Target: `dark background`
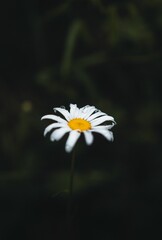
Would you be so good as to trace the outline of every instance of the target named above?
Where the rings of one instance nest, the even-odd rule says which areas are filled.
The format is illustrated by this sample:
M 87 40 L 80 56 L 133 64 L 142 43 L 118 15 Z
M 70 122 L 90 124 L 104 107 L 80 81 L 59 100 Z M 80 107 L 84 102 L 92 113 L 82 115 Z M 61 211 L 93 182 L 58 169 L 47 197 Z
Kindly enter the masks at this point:
M 42 116 L 53 112 L 53 108 L 64 105 L 67 109 L 70 103 L 77 103 L 79 107 L 89 104 L 96 107 L 114 117 L 117 123 L 113 130 L 115 138 L 114 143 L 109 143 L 101 136 L 96 134 L 94 144 L 90 147 L 86 146 L 83 137 L 79 140 L 76 159 L 75 170 L 73 204 L 73 233 L 72 240 L 92 239 L 109 240 L 123 239 L 127 240 L 142 239 L 161 239 L 162 207 L 162 178 L 161 174 L 162 142 L 160 137 L 162 114 L 161 108 L 162 54 L 162 0 L 125 1 L 115 0 L 48 0 L 44 1 L 34 0 L 4 1 L 1 5 L 1 44 L 0 103 L 1 107 L 0 120 L 1 129 L 0 146 L 0 240 L 16 239 L 31 240 L 67 239 L 66 230 L 66 208 L 68 195 L 70 163 L 71 155 L 65 152 L 64 147 L 67 136 L 58 142 L 51 143 L 48 136 L 44 139 L 43 132 L 48 123 L 39 121 Z

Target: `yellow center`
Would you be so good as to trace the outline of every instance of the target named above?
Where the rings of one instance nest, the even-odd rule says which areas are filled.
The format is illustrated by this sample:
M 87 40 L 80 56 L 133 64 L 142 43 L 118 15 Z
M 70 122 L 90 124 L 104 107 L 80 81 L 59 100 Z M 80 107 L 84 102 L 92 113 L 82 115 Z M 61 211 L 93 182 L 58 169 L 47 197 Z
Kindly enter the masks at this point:
M 73 130 L 79 130 L 80 132 L 91 129 L 91 125 L 90 122 L 89 122 L 86 120 L 80 118 L 76 118 L 71 120 L 68 122 L 69 127 Z

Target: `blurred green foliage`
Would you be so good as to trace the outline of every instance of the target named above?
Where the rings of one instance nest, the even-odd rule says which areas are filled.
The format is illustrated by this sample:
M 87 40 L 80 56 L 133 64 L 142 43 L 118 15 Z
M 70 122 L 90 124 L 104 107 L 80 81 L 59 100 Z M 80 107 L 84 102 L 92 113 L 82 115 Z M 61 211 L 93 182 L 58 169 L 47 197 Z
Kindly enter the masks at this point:
M 64 218 L 68 184 L 68 176 L 71 156 L 65 153 L 64 148 L 66 137 L 58 143 L 51 143 L 48 138 L 43 138 L 43 131 L 47 123 L 41 122 L 40 118 L 44 115 L 53 112 L 53 107 L 64 105 L 68 107 L 70 103 L 77 103 L 79 107 L 89 104 L 93 105 L 113 116 L 118 124 L 113 130 L 115 138 L 114 144 L 108 143 L 101 137 L 96 135 L 94 143 L 91 147 L 87 147 L 82 138 L 78 144 L 75 183 L 75 205 L 78 206 L 76 216 L 76 233 L 77 239 L 119 239 L 119 236 L 128 239 L 158 239 L 161 209 L 160 204 L 162 196 L 161 191 L 161 141 L 160 134 L 162 115 L 162 101 L 161 89 L 162 67 L 162 1 L 158 0 L 129 1 L 125 0 L 58 0 L 54 1 L 22 0 L 3 2 L 1 38 L 2 43 L 1 56 L 1 71 L 0 92 L 1 114 L 0 120 L 1 130 L 0 147 L 1 151 L 0 170 L 1 214 L 2 230 L 0 234 L 1 239 L 9 239 L 13 236 L 17 239 L 53 239 L 54 234 L 58 240 L 64 238 L 60 225 L 64 225 Z

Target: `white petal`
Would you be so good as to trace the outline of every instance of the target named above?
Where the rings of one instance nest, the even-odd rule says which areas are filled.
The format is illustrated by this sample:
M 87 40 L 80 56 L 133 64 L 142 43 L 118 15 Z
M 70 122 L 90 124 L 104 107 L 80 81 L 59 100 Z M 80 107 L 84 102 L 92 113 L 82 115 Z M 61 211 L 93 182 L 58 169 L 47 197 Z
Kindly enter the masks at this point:
M 84 119 L 87 119 L 90 115 L 91 117 L 91 115 L 95 110 L 96 112 L 96 108 L 92 106 L 86 113 L 84 117 Z
M 90 131 L 94 132 L 99 133 L 104 136 L 107 140 L 112 141 L 114 140 L 113 133 L 112 132 L 108 130 L 97 129 L 93 129 Z
M 103 125 L 95 126 L 93 127 L 94 131 L 96 129 L 108 130 L 112 128 L 115 124 L 116 123 L 113 123 L 109 125 Z
M 87 112 L 85 111 L 92 106 L 89 105 L 87 105 L 79 109 L 83 112 Z
M 88 118 L 86 119 L 89 121 L 93 120 L 98 117 L 103 115 L 107 115 L 107 114 L 100 111 L 97 112 L 93 114 Z
M 66 109 L 60 108 L 56 107 L 58 108 L 55 108 L 53 109 L 61 113 L 66 119 L 66 120 L 70 120 L 70 114 Z
M 80 109 L 81 114 L 86 114 L 87 112 L 88 110 L 89 112 L 89 108 L 90 110 L 92 106 L 87 105 L 81 108 Z
M 79 112 L 79 110 L 76 104 L 70 104 L 70 119 L 75 118 L 77 118 L 77 116 Z
M 61 139 L 66 133 L 70 131 L 70 128 L 66 127 L 68 128 L 63 127 L 65 128 L 61 128 L 54 130 L 50 137 L 51 141 L 57 140 L 55 141 L 57 141 Z
M 91 122 L 92 127 L 96 126 L 106 121 L 113 121 L 114 123 L 114 118 L 110 116 L 106 115 L 107 116 L 103 116 L 93 120 Z
M 85 139 L 85 140 L 87 144 L 87 145 L 91 145 L 93 142 L 93 138 L 94 140 L 92 133 L 89 131 L 85 131 L 83 132 Z
M 91 115 L 95 110 L 96 112 L 96 108 L 94 106 L 90 107 L 89 106 L 89 110 L 88 108 L 83 116 L 84 119 L 86 119 L 91 116 Z
M 67 140 L 65 147 L 66 152 L 71 152 L 71 151 L 76 143 L 78 139 L 79 138 L 81 133 L 77 131 L 71 131 Z
M 67 123 L 67 121 L 58 116 L 50 114 L 48 115 L 46 115 L 41 118 L 41 120 L 45 119 L 49 119 L 62 123 Z
M 58 123 L 53 123 L 46 127 L 44 131 L 44 136 L 50 131 L 54 128 L 62 127 L 66 125 L 62 123 L 60 123 L 56 122 Z

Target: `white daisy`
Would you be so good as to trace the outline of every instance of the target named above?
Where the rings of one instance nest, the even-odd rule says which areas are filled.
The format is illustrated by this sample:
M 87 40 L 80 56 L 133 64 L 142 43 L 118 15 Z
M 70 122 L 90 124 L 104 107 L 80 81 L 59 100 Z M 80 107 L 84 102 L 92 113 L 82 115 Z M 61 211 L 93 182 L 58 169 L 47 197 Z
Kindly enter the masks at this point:
M 54 108 L 55 113 L 57 111 L 62 114 L 64 118 L 62 118 L 56 115 L 51 114 L 43 116 L 40 120 L 46 119 L 50 119 L 54 121 L 55 122 L 46 127 L 44 133 L 44 137 L 49 131 L 53 130 L 50 136 L 50 140 L 53 141 L 57 141 L 61 139 L 66 133 L 70 133 L 66 142 L 65 149 L 67 152 L 71 152 L 71 151 L 75 145 L 81 134 L 82 132 L 84 136 L 87 144 L 87 145 L 91 145 L 93 142 L 94 137 L 93 137 L 92 133 L 94 132 L 102 134 L 107 140 L 112 141 L 113 141 L 113 134 L 110 130 L 115 124 L 114 118 L 99 110 L 92 106 L 87 105 L 87 106 L 80 108 L 78 108 L 76 104 L 70 104 L 70 111 L 69 111 L 64 108 L 60 107 Z M 108 122 L 108 124 L 104 123 Z

